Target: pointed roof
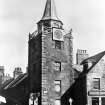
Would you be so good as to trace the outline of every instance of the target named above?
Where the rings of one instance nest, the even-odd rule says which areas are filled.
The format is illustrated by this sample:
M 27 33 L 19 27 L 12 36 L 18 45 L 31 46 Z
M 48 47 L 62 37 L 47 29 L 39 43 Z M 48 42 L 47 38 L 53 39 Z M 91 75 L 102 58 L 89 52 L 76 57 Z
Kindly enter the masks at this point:
M 56 9 L 55 5 L 54 0 L 47 0 L 44 12 L 42 19 L 43 20 L 51 19 L 58 20 L 59 20 L 57 16 Z
M 81 65 L 85 65 L 85 64 L 90 62 L 91 63 L 93 64 L 85 71 L 83 71 L 87 73 L 100 61 L 105 54 L 105 51 L 102 52 L 97 54 L 82 61 L 81 64 Z

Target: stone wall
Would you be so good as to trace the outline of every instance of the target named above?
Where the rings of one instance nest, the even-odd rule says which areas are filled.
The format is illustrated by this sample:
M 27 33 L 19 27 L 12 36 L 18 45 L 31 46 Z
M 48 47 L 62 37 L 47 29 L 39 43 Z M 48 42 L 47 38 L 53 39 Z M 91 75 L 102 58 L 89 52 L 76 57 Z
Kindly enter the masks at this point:
M 53 21 L 57 24 L 57 21 L 52 20 L 48 21 L 40 21 L 38 24 L 38 34 L 34 35 L 35 34 L 30 35 L 32 36 L 29 41 L 29 64 L 28 69 L 30 81 L 30 90 L 35 93 L 40 92 L 41 103 L 42 105 L 46 105 L 50 104 L 51 105 L 55 105 L 57 101 L 57 103 L 61 103 L 60 100 L 61 97 L 71 85 L 73 81 L 73 75 L 74 77 L 72 66 L 73 61 L 71 60 L 73 59 L 72 52 L 73 54 L 72 38 L 70 32 L 68 35 L 64 36 L 64 41 L 61 41 L 61 49 L 59 49 L 55 48 L 55 39 L 54 41 L 52 37 L 53 35 L 53 30 L 52 26 L 54 26 L 53 23 Z M 58 66 L 60 63 L 60 70 L 56 70 L 55 63 L 56 62 L 58 62 Z M 58 24 L 56 28 L 63 28 L 59 25 L 62 25 L 58 20 Z M 58 92 L 56 91 L 59 91 L 55 89 L 59 89 L 59 87 L 55 87 L 55 84 L 60 86 L 60 91 Z
M 30 91 L 35 92 L 40 92 L 41 88 L 41 35 L 40 34 L 36 36 L 34 36 L 30 39 L 29 40 L 29 48 L 28 63 L 28 70 L 30 82 Z
M 73 78 L 73 71 L 71 67 L 72 63 L 71 65 L 71 61 L 70 59 L 71 55 L 69 51 L 70 51 L 70 39 L 65 39 L 64 42 L 61 42 L 61 49 L 55 49 L 55 42 L 56 41 L 52 40 L 52 31 L 48 32 L 50 33 L 42 33 L 42 103 L 43 105 L 47 105 L 50 104 L 55 105 L 56 100 L 60 100 L 60 98 L 70 86 L 72 84 Z M 54 81 L 57 81 L 55 80 L 61 81 L 61 90 L 60 92 L 56 92 L 55 89 L 55 85 Z M 61 71 L 59 71 L 55 70 L 54 63 L 55 62 L 60 62 L 61 64 Z
M 92 105 L 92 98 L 96 97 L 99 98 L 100 102 L 98 103 L 101 105 L 101 97 L 104 97 L 105 99 L 105 62 L 103 60 L 99 60 L 101 61 L 88 73 L 87 78 L 87 95 L 88 105 Z M 94 79 L 99 79 L 99 89 L 97 88 L 96 90 L 94 87 L 95 83 L 94 85 Z

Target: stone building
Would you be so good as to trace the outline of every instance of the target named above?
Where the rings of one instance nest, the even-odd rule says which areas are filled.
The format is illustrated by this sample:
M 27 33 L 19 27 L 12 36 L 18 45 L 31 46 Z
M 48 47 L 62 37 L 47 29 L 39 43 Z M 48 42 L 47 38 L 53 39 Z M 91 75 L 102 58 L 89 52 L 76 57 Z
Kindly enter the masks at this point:
M 96 55 L 86 59 L 81 63 L 84 65 L 84 71 L 83 69 L 84 74 L 87 74 L 85 75 L 86 79 L 84 80 L 86 81 L 85 85 L 86 83 L 86 101 L 87 105 L 104 105 L 105 103 L 105 70 L 104 72 L 105 68 L 105 61 L 102 59 L 105 54 L 105 51 L 102 52 Z
M 90 105 L 105 105 L 105 62 L 102 58 L 99 63 L 93 68 L 92 69 L 87 75 L 87 104 Z
M 58 105 L 62 104 L 61 101 L 61 97 L 71 85 L 73 81 L 73 73 L 72 64 L 73 58 L 72 54 L 73 49 L 72 36 L 72 30 L 66 34 L 64 28 L 63 29 L 63 24 L 62 22 L 57 16 L 54 0 L 47 0 L 43 16 L 41 20 L 37 23 L 37 27 L 38 27 L 37 31 L 36 31 L 31 34 L 29 34 L 29 48 L 28 69 L 30 84 L 30 91 L 32 94 L 33 95 L 30 94 L 30 96 L 34 95 L 34 99 L 37 100 L 39 105 L 49 105 L 47 104 L 54 105 Z
M 61 99 L 64 104 L 62 105 L 68 105 L 71 104 L 67 102 L 69 99 L 72 105 L 105 105 L 105 70 L 104 72 L 105 68 L 105 63 L 102 59 L 102 58 L 105 54 L 105 50 L 104 52 L 102 52 L 86 59 L 81 62 L 81 63 L 83 66 L 83 70 L 79 75 L 78 77 L 72 85 L 61 98 Z

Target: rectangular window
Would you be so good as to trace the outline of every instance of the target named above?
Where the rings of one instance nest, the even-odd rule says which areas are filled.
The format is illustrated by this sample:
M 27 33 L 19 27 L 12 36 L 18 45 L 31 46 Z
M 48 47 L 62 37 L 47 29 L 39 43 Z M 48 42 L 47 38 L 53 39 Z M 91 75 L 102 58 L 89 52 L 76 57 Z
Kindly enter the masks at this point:
M 94 78 L 93 81 L 93 89 L 97 89 L 100 90 L 100 78 Z
M 55 48 L 57 49 L 61 49 L 61 41 L 57 41 L 56 39 L 55 44 Z
M 54 65 L 55 72 L 56 71 L 61 71 L 61 62 L 56 62 L 55 60 Z
M 55 87 L 55 92 L 60 93 L 61 91 L 61 80 L 56 80 L 54 81 Z
M 99 105 L 99 98 L 97 97 L 93 97 L 92 100 L 92 105 Z

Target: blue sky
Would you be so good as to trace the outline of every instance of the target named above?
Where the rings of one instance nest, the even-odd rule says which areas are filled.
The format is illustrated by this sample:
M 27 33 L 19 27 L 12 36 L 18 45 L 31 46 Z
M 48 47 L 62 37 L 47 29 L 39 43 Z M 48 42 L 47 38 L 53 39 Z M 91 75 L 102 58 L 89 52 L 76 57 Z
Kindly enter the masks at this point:
M 24 72 L 27 65 L 28 59 L 28 33 L 33 31 L 36 30 L 36 23 L 41 19 L 43 14 L 46 1 L 47 0 L 0 0 L 0 65 L 4 65 L 5 67 L 5 72 L 8 73 L 12 74 L 13 71 L 15 67 L 19 66 L 23 67 L 22 68 Z M 84 49 L 88 50 L 89 54 L 93 55 L 101 51 L 105 50 L 105 4 L 105 0 L 65 0 L 55 0 L 56 7 L 58 16 L 64 24 L 64 29 L 65 27 L 68 31 L 71 27 L 73 29 L 74 45 L 74 55 L 76 51 L 76 49 Z

